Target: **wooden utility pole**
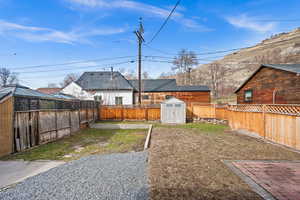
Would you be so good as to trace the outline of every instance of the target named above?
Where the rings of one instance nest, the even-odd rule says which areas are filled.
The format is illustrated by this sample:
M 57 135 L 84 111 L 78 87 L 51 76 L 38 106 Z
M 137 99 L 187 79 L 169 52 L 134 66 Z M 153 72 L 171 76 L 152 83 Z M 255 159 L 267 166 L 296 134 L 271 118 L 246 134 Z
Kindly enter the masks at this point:
M 142 23 L 142 18 L 140 18 L 140 22 L 139 30 L 134 31 L 135 35 L 136 34 L 138 41 L 138 102 L 140 106 L 141 104 L 141 70 L 142 60 L 141 62 L 142 54 L 142 44 L 144 41 L 143 35 L 144 31 Z

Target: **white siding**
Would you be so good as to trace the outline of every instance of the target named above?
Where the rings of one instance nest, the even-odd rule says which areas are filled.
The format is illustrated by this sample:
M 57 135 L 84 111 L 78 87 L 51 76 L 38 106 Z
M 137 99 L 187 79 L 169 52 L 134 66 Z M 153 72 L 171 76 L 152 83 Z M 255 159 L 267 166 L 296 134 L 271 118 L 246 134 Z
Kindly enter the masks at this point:
M 62 93 L 71 95 L 79 99 L 84 100 L 94 100 L 94 99 L 93 95 L 86 91 L 82 89 L 79 85 L 74 82 L 71 83 L 61 90 Z
M 123 105 L 132 105 L 133 103 L 133 91 L 129 91 L 129 90 L 127 91 L 97 91 L 94 95 L 100 96 L 102 97 L 103 105 L 115 105 L 115 97 L 122 97 L 123 99 Z

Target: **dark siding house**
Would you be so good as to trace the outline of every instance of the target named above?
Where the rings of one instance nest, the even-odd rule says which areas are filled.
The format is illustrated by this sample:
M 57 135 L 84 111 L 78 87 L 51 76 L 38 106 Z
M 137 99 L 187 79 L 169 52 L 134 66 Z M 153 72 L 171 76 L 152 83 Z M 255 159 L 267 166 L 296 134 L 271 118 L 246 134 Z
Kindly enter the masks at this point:
M 264 64 L 253 73 L 235 92 L 237 95 L 237 103 L 240 104 L 300 104 L 300 64 Z
M 187 103 L 195 102 L 202 103 L 210 103 L 211 99 L 210 98 L 210 89 L 206 86 L 200 86 L 202 85 L 194 86 L 181 86 L 177 85 L 175 79 L 146 79 L 142 81 L 142 104 L 158 104 L 172 97 L 179 99 Z M 138 80 L 129 80 L 135 90 L 134 95 L 134 103 L 137 104 L 138 102 Z

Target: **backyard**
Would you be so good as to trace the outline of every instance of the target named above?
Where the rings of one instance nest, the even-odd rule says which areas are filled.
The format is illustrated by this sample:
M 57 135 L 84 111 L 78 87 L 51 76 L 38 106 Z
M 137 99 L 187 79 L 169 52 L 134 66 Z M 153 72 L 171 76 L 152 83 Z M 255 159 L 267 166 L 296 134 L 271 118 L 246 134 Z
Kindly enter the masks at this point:
M 39 160 L 61 160 L 68 161 L 78 159 L 85 156 L 93 154 L 123 153 L 133 151 L 142 151 L 146 135 L 146 129 L 122 130 L 113 130 L 91 129 L 86 129 L 78 132 L 69 137 L 66 137 L 60 140 L 49 143 L 42 145 L 36 147 L 23 152 L 18 153 L 3 157 L 2 160 L 10 160 L 21 159 L 30 161 Z
M 245 183 L 228 168 L 222 161 L 225 160 L 300 160 L 300 154 L 296 153 L 275 145 L 266 143 L 261 140 L 230 131 L 228 127 L 222 125 L 204 124 L 199 124 L 196 123 L 192 124 L 173 126 L 161 126 L 154 129 L 152 133 L 151 146 L 149 153 L 149 173 L 150 193 L 151 199 L 248 199 L 262 199 L 256 193 L 251 190 L 249 186 Z

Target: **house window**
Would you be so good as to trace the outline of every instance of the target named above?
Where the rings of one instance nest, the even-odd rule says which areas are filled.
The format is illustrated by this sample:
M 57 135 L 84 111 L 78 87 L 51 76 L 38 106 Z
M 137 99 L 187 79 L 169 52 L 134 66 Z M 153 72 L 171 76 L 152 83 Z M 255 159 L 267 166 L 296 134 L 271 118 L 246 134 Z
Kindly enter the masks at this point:
M 118 105 L 123 105 L 123 97 L 115 97 L 115 104 Z
M 149 99 L 149 95 L 142 95 L 142 99 L 144 100 L 148 100 Z
M 100 95 L 95 95 L 94 98 L 95 101 L 100 102 L 102 101 L 102 96 Z
M 173 97 L 172 95 L 167 95 L 166 94 L 165 99 L 169 99 Z
M 244 93 L 244 101 L 247 102 L 251 102 L 253 99 L 253 90 L 246 90 Z

